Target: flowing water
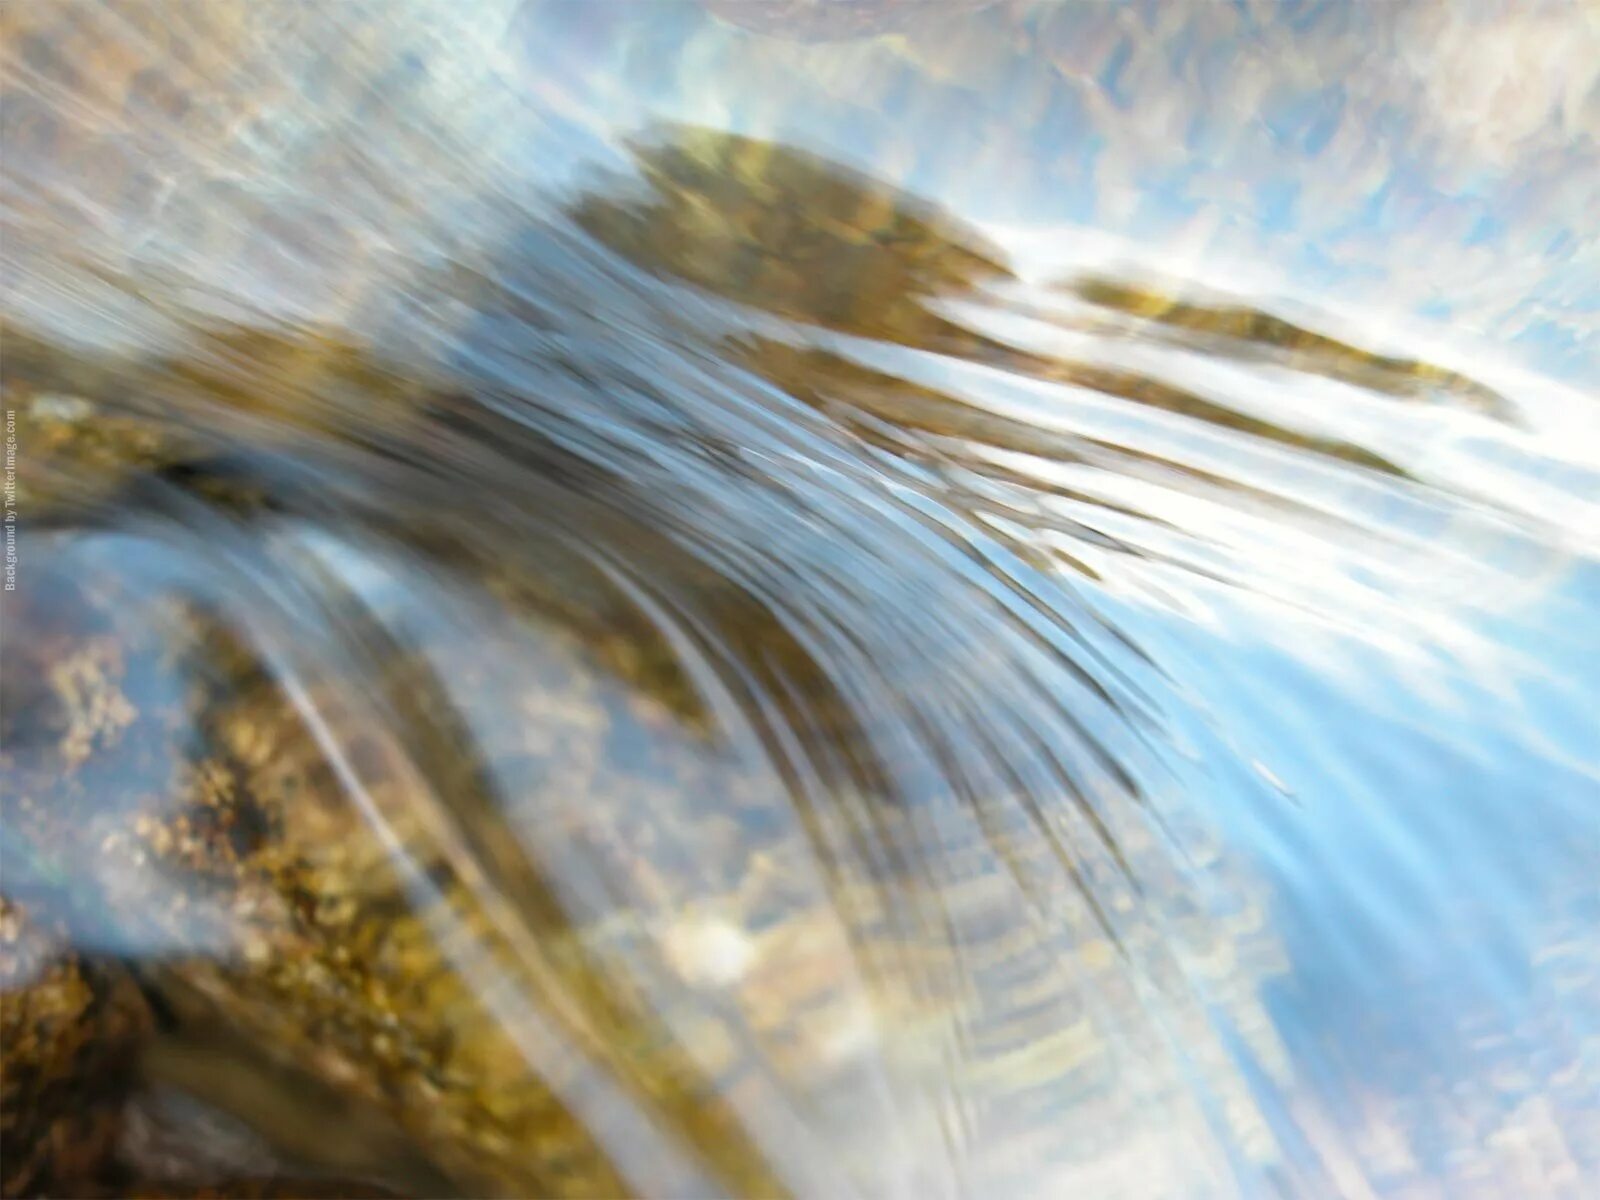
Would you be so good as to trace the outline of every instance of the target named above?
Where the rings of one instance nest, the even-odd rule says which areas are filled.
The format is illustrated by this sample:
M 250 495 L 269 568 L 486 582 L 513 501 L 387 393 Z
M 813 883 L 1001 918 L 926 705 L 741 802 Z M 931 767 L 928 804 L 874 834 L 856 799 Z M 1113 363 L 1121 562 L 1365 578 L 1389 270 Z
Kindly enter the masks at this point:
M 1589 1197 L 1600 1186 L 1600 21 L 1569 4 L 684 2 L 16 2 L 1 9 L 7 566 L 0 862 L 4 1194 Z

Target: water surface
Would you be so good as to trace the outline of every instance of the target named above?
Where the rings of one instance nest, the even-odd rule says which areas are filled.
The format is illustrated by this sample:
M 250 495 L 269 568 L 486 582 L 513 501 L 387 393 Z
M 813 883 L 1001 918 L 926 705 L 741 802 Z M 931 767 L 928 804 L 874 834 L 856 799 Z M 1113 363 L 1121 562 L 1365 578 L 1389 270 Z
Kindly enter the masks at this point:
M 1595 400 L 1600 227 L 1600 27 L 1582 6 L 866 4 L 837 26 L 728 3 L 406 3 L 51 5 L 5 12 L 5 392 L 19 434 L 19 592 L 7 598 L 5 892 L 90 962 L 128 971 L 155 1014 L 133 1076 L 134 1118 L 94 1178 L 328 1175 L 423 1194 L 1586 1196 L 1600 1186 L 1600 409 Z M 234 1130 L 232 1156 L 159 1151 L 164 1127 Z

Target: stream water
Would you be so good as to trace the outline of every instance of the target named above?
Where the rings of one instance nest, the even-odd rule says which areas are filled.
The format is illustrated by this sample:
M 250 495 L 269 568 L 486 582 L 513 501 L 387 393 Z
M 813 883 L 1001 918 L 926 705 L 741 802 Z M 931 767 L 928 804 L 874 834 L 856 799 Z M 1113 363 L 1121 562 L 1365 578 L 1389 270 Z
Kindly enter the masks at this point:
M 8 1039 L 50 1027 L 79 970 L 138 1011 L 107 1055 L 8 1044 L 6 1194 L 205 1185 L 331 1178 L 416 1195 L 1588 1197 L 1600 1183 L 1600 23 L 1584 4 L 657 2 L 55 3 L 4 8 L 3 363 L 9 462 L 0 860 Z

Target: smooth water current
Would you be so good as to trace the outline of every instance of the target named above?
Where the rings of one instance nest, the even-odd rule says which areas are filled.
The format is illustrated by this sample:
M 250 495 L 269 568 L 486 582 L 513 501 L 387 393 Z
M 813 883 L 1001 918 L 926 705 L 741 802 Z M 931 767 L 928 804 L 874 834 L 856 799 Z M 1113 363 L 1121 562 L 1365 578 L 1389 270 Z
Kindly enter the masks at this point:
M 210 1185 L 229 1195 L 307 1178 L 416 1195 L 1586 1197 L 1600 1190 L 1600 19 L 1584 4 L 681 2 L 18 2 L 4 7 L 0 256 L 15 592 L 5 594 L 0 976 L 7 1002 L 6 1195 Z

